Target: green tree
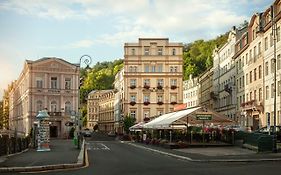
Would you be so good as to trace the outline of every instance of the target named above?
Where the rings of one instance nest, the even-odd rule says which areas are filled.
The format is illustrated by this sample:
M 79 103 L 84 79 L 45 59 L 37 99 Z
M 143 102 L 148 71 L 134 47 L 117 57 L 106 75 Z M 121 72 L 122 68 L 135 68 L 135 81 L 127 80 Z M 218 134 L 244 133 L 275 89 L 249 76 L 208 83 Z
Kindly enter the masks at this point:
M 136 119 L 135 118 L 130 116 L 131 115 L 129 115 L 125 117 L 124 120 L 124 129 L 126 133 L 129 133 L 129 128 L 135 124 Z

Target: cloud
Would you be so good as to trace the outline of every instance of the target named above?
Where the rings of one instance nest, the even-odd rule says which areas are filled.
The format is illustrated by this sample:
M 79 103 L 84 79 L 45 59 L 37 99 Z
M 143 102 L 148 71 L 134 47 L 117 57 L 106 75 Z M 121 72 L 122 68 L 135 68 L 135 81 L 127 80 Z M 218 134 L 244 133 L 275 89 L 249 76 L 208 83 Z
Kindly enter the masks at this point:
M 82 40 L 75 42 L 68 45 L 67 48 L 87 48 L 91 47 L 94 43 L 92 40 Z

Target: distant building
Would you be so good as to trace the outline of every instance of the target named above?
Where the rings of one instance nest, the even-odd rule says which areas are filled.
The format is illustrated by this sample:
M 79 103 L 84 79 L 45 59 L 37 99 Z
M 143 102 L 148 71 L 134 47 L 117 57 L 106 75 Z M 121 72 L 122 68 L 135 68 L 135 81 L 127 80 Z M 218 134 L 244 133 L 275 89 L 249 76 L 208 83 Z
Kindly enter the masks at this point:
M 193 78 L 191 74 L 189 78 L 189 79 L 183 82 L 183 103 L 187 105 L 186 106 L 187 108 L 194 107 L 199 105 L 199 96 L 198 98 L 199 92 L 199 86 L 198 77 Z
M 87 128 L 92 129 L 93 129 L 94 126 L 98 124 L 99 108 L 99 94 L 98 92 L 94 90 L 88 94 L 87 105 Z
M 47 109 L 50 116 L 50 137 L 67 137 L 69 128 L 64 124 L 71 120 L 70 116 L 73 111 L 78 112 L 78 106 L 79 65 L 73 64 L 59 58 L 43 58 L 35 61 L 25 60 L 24 67 L 20 75 L 9 94 L 9 119 L 10 129 L 18 133 L 18 135 L 28 135 L 33 127 L 37 115 L 39 110 Z
M 214 98 L 213 81 L 213 68 L 210 68 L 205 71 L 205 72 L 200 75 L 199 76 L 199 80 L 198 78 L 199 84 L 199 105 L 201 106 L 209 109 L 213 109 L 214 103 Z
M 124 111 L 123 116 L 129 115 L 136 118 L 136 122 L 140 122 L 160 115 L 166 113 L 173 111 L 174 105 L 183 103 L 183 95 L 182 84 L 183 72 L 182 68 L 183 64 L 183 43 L 171 43 L 168 38 L 140 38 L 138 43 L 125 43 L 124 48 L 125 55 L 124 58 Z
M 119 133 L 123 133 L 124 132 L 123 122 L 122 120 L 124 119 L 124 107 L 123 103 L 124 99 L 124 68 L 123 68 L 115 75 L 114 88 L 115 95 L 114 104 L 114 128 L 115 132 Z
M 214 110 L 220 113 L 225 115 L 227 117 L 232 120 L 237 121 L 236 114 L 236 77 L 235 62 L 232 58 L 235 53 L 236 31 L 236 27 L 232 27 L 234 28 L 229 32 L 227 41 L 220 49 L 216 48 L 213 53 L 213 67 L 214 73 L 213 78 L 214 106 Z

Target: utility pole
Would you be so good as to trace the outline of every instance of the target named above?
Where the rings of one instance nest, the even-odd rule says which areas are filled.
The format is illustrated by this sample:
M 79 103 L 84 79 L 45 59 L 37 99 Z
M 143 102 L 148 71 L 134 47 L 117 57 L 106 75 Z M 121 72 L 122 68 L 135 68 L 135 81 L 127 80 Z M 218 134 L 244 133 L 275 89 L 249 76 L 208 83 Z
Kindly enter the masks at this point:
M 275 19 L 274 7 L 272 4 L 271 9 L 271 13 L 272 31 L 273 40 L 274 50 L 273 56 L 274 70 L 274 118 L 273 135 L 273 143 L 272 152 L 276 153 L 277 151 L 277 142 L 276 125 L 276 113 L 277 115 L 276 106 L 276 88 L 276 64 L 276 32 L 277 26 Z

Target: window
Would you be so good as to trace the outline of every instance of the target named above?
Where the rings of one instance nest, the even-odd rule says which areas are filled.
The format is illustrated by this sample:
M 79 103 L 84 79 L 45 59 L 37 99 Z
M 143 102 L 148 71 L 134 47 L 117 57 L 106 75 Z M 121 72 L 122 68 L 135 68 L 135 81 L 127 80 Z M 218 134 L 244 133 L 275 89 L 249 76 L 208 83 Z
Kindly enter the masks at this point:
M 135 118 L 136 118 L 136 111 L 135 110 L 131 110 L 130 113 L 130 117 Z
M 163 52 L 162 48 L 158 48 L 158 55 L 162 55 L 163 53 L 161 52 Z
M 261 42 L 259 42 L 258 45 L 258 55 L 262 54 L 261 53 Z
M 145 94 L 144 97 L 144 102 L 149 102 L 150 100 L 150 96 L 147 94 Z
M 149 79 L 145 79 L 144 81 L 144 85 L 149 86 L 150 84 L 150 80 Z
M 157 85 L 162 86 L 164 85 L 164 80 L 162 79 L 157 79 Z
M 248 74 L 246 74 L 246 85 L 248 85 Z
M 277 86 L 277 95 L 280 96 L 281 90 L 281 81 L 278 81 Z
M 40 111 L 43 110 L 43 105 L 42 101 L 38 100 L 36 104 L 36 107 L 38 113 Z
M 257 70 L 255 67 L 254 72 L 254 80 L 255 82 L 257 78 L 256 74 L 256 70 Z
M 265 65 L 265 74 L 267 77 L 269 68 L 268 66 L 268 62 L 266 62 Z
M 280 27 L 278 27 L 276 31 L 277 41 L 278 43 L 280 40 Z
M 281 60 L 280 55 L 281 54 L 277 55 L 277 69 L 278 71 L 281 67 Z
M 258 71 L 259 79 L 263 78 L 262 77 L 262 66 L 260 64 L 259 69 L 259 73 Z
M 254 98 L 252 99 L 256 100 L 256 90 L 254 90 Z
M 252 100 L 252 92 L 250 92 L 250 100 Z
M 177 102 L 177 96 L 175 94 L 171 94 L 170 99 L 171 102 Z
M 51 88 L 53 89 L 57 89 L 58 88 L 57 85 L 57 77 L 51 77 Z
M 176 55 L 176 49 L 173 49 L 172 51 L 172 55 Z
M 251 70 L 249 75 L 250 81 L 251 84 L 252 82 L 252 72 Z
M 144 48 L 144 55 L 149 55 L 149 48 Z
M 136 102 L 136 95 L 131 95 L 130 98 L 131 102 Z
M 137 72 L 137 66 L 134 66 L 134 72 Z
M 131 51 L 131 54 L 134 55 L 135 55 L 135 51 L 134 47 Z
M 274 98 L 274 84 L 272 82 L 271 87 L 271 98 Z
M 174 67 L 174 72 L 177 72 L 177 66 Z
M 158 64 L 160 65 L 157 65 L 157 72 L 162 72 L 162 66 L 163 68 L 162 64 Z
M 68 101 L 66 102 L 65 103 L 65 113 L 67 114 L 71 114 L 72 106 L 70 102 Z
M 248 53 L 246 53 L 246 65 L 248 62 Z
M 65 78 L 65 89 L 71 89 L 71 78 Z
M 151 67 L 151 72 L 156 72 L 156 66 L 154 65 L 152 66 Z
M 171 86 L 176 86 L 177 84 L 177 79 L 171 79 Z
M 41 77 L 36 77 L 36 87 L 39 88 L 43 88 L 43 81 Z
M 162 95 L 158 95 L 157 98 L 157 102 L 163 102 L 163 96 Z
M 266 100 L 268 100 L 269 96 L 269 86 L 266 86 L 266 95 L 265 93 L 266 97 Z
M 170 66 L 170 72 L 173 72 L 174 69 L 173 66 Z
M 259 88 L 259 101 L 263 100 L 262 99 L 262 88 Z
M 57 105 L 56 101 L 52 101 L 51 104 L 51 112 L 57 112 Z
M 274 34 L 270 33 L 270 47 L 274 46 L 273 45 L 273 35 Z
M 254 50 L 253 54 L 254 56 L 254 60 L 256 60 L 257 53 L 256 50 L 256 46 L 254 46 Z
M 244 74 L 242 77 L 242 87 L 244 87 Z
M 130 82 L 130 86 L 136 86 L 136 79 L 131 79 Z
M 275 69 L 275 66 L 274 59 L 271 59 L 271 73 L 274 73 Z
M 129 72 L 133 72 L 133 66 L 130 66 L 129 68 Z
M 268 48 L 268 37 L 265 37 L 265 50 L 269 49 Z
M 149 72 L 149 65 L 145 65 L 144 68 L 145 66 L 145 72 Z

